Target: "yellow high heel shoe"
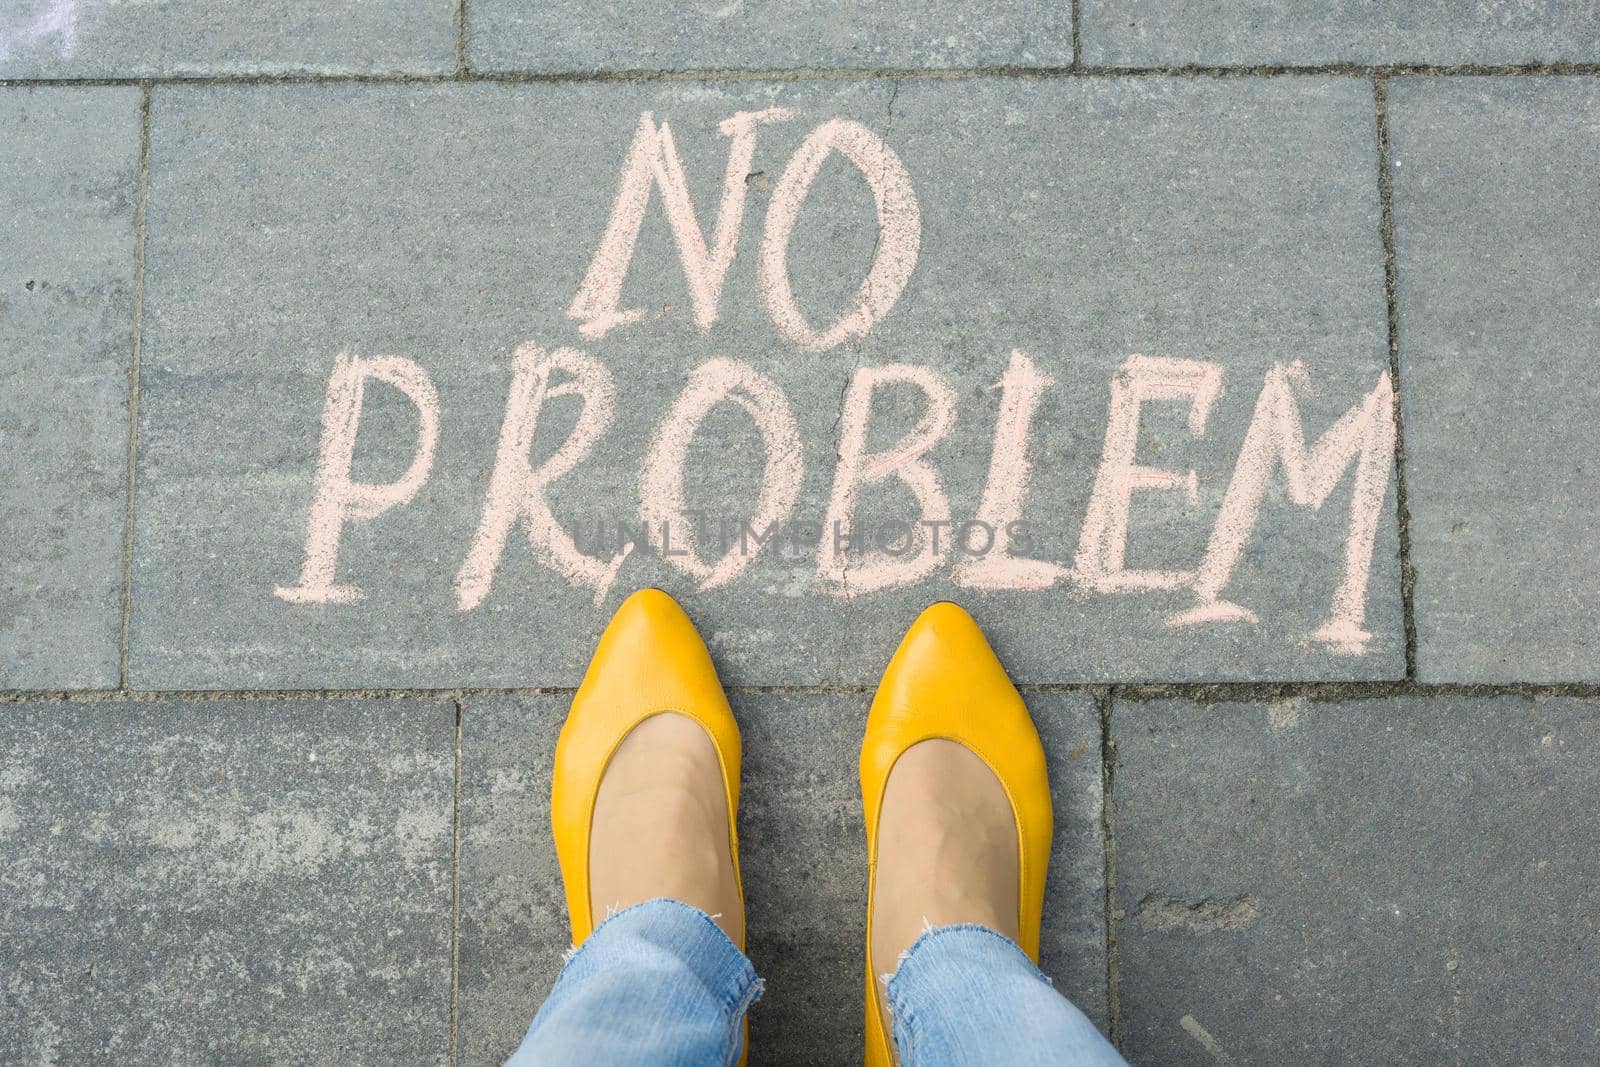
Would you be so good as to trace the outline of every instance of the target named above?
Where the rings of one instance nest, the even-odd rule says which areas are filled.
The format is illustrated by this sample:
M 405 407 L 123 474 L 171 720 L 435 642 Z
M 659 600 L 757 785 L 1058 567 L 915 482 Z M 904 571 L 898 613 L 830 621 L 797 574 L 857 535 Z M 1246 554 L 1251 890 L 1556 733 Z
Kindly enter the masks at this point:
M 657 589 L 643 589 L 626 598 L 604 631 L 561 731 L 556 748 L 551 797 L 551 823 L 567 901 L 572 945 L 580 945 L 595 927 L 589 884 L 591 823 L 600 783 L 613 754 L 630 732 L 642 721 L 665 712 L 674 712 L 697 722 L 706 732 L 718 754 L 727 804 L 730 852 L 742 915 L 745 900 L 739 870 L 736 822 L 742 745 L 738 728 L 708 651 L 690 619 L 672 597 Z M 743 919 L 738 947 L 744 951 Z M 748 1025 L 746 1021 L 745 1056 L 748 1051 Z
M 880 969 L 872 957 L 872 915 L 878 856 L 878 821 L 885 789 L 895 763 L 904 752 L 923 740 L 944 739 L 961 744 L 982 759 L 1000 782 L 1010 801 L 1018 835 L 1019 877 L 1018 926 L 1021 948 L 1037 963 L 1045 878 L 1053 832 L 1051 799 L 1043 749 L 1026 706 L 974 620 L 959 606 L 944 601 L 928 608 L 913 623 L 885 671 L 869 713 L 860 758 L 860 778 L 868 843 L 869 891 L 866 949 L 865 1065 L 887 1067 L 895 1062 L 891 1041 L 882 1019 Z M 880 961 L 892 971 L 898 961 Z

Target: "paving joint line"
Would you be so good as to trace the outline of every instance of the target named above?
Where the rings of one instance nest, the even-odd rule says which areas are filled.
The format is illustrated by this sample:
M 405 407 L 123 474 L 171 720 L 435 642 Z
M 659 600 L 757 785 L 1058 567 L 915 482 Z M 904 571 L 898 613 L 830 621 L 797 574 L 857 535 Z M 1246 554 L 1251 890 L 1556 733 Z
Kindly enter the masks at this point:
M 468 60 L 468 0 L 453 0 L 453 21 L 455 32 L 454 44 L 456 64 L 455 76 L 463 79 L 470 75 Z
M 1104 926 L 1107 1000 L 1107 1036 L 1114 1046 L 1121 1048 L 1122 1032 L 1120 1010 L 1120 979 L 1117 943 L 1115 820 L 1114 786 L 1115 766 L 1115 741 L 1112 733 L 1113 687 L 1103 687 L 1093 692 L 1100 726 L 1101 738 L 1103 879 L 1104 883 Z
M 118 671 L 119 687 L 126 690 L 129 680 L 129 651 L 130 647 L 135 485 L 137 466 L 140 367 L 142 340 L 142 312 L 145 270 L 146 219 L 149 185 L 150 125 L 152 86 L 144 84 L 140 96 L 140 129 L 135 202 L 130 357 L 128 379 L 128 436 L 123 537 L 122 542 L 122 579 Z
M 1082 61 L 1081 10 L 1081 0 L 1071 0 L 1070 18 L 1071 18 L 1072 53 L 1071 70 L 1076 71 L 1081 71 L 1083 66 Z
M 1102 680 L 1077 682 L 1021 682 L 1016 685 L 1022 694 L 1095 693 L 1110 688 L 1116 700 L 1139 702 L 1179 699 L 1206 705 L 1298 699 L 1324 704 L 1395 698 L 1443 698 L 1518 697 L 1530 700 L 1557 698 L 1600 699 L 1600 683 L 1542 682 L 1478 683 L 1426 683 L 1409 680 L 1327 682 L 1309 681 L 1180 682 L 1135 681 L 1111 683 Z M 118 704 L 155 701 L 222 702 L 241 700 L 444 700 L 482 697 L 569 696 L 576 692 L 576 686 L 458 686 L 450 687 L 375 687 L 306 689 L 140 690 L 117 688 L 70 690 L 0 690 L 0 704 L 93 703 Z M 724 690 L 732 696 L 829 695 L 869 697 L 877 690 L 874 683 L 797 685 L 727 685 Z
M 463 67 L 447 72 L 194 74 L 0 79 L 0 87 L 70 87 L 174 85 L 211 86 L 330 84 L 525 84 L 786 81 L 804 82 L 891 79 L 954 81 L 987 78 L 1038 80 L 1081 78 L 1249 78 L 1346 77 L 1367 80 L 1378 77 L 1495 77 L 1600 75 L 1600 63 L 1555 62 L 1515 64 L 1379 64 L 1090 66 L 1075 63 L 1063 66 L 1023 66 L 1001 65 L 952 68 L 777 68 L 633 69 L 576 71 L 488 71 Z
M 460 953 L 460 865 L 462 838 L 462 820 L 461 803 L 462 791 L 464 699 L 459 693 L 454 700 L 454 780 L 452 826 L 451 901 L 451 972 L 449 998 L 450 1026 L 450 1045 L 449 1064 L 454 1067 L 458 1060 Z
M 1375 76 L 1373 80 L 1376 125 L 1380 229 L 1383 251 L 1389 366 L 1393 388 L 1393 414 L 1395 433 L 1396 512 L 1401 571 L 1401 600 L 1407 679 L 1415 681 L 1418 670 L 1418 644 L 1414 603 L 1416 574 L 1412 554 L 1408 489 L 1406 478 L 1406 458 L 1399 345 L 1398 275 L 1387 85 L 1385 77 Z

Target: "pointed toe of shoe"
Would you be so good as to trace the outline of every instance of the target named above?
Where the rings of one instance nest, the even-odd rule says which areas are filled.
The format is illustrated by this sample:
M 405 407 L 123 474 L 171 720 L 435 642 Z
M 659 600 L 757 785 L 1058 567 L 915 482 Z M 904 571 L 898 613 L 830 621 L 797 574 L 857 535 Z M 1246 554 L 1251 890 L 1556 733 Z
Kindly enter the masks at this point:
M 895 759 L 917 741 L 940 737 L 961 742 L 986 760 L 1009 789 L 1011 784 L 1044 782 L 1044 757 L 1035 728 L 1024 702 L 976 621 L 956 603 L 940 602 L 926 609 L 913 623 L 885 671 L 870 712 L 862 757 L 863 781 L 885 782 Z
M 643 589 L 626 598 L 602 633 L 594 654 L 574 699 L 564 733 L 587 728 L 595 721 L 626 720 L 629 727 L 651 714 L 672 711 L 701 720 L 703 725 L 731 721 L 731 712 L 708 650 L 690 618 L 672 597 L 657 589 Z
M 999 699 L 1021 701 L 979 625 L 961 606 L 943 601 L 927 608 L 911 625 L 884 674 L 874 711 L 902 706 L 913 700 L 925 709 L 931 701 L 955 711 L 976 702 L 987 703 Z

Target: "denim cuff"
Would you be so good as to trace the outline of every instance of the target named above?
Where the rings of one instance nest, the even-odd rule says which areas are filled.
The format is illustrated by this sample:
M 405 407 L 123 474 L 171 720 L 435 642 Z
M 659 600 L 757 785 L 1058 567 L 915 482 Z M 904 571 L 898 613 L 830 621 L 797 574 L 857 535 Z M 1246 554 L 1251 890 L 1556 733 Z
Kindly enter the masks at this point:
M 885 993 L 890 1011 L 894 1041 L 904 1058 L 908 1058 L 921 1028 L 921 1013 L 925 1008 L 939 1018 L 958 1006 L 948 1002 L 964 982 L 983 976 L 1026 976 L 1048 990 L 1054 983 L 1040 971 L 1016 942 L 985 925 L 966 923 L 934 927 L 930 925 L 899 958 L 897 970 L 888 977 Z
M 739 1019 L 762 994 L 764 987 L 751 962 L 707 913 L 691 905 L 669 898 L 658 898 L 611 912 L 568 957 L 561 976 L 577 978 L 592 970 L 618 965 L 619 957 L 632 958 L 643 948 L 664 950 L 676 958 L 731 1016 Z
M 901 953 L 896 970 L 888 976 L 886 990 L 892 1011 L 895 1006 L 895 989 L 914 983 L 928 964 L 927 956 L 948 953 L 951 957 L 980 956 L 991 959 L 998 953 L 1019 958 L 1008 962 L 1019 962 L 1036 978 L 1047 986 L 1053 986 L 1053 980 L 1038 969 L 1018 943 L 988 926 L 974 923 L 960 923 L 941 926 L 928 924 L 908 949 Z M 909 975 L 907 982 L 898 981 Z
M 555 984 L 509 1064 L 517 1067 L 561 1063 L 654 1063 L 737 1064 L 743 1044 L 745 1012 L 763 990 L 750 962 L 705 912 L 673 899 L 656 899 L 611 913 L 581 944 L 570 951 Z

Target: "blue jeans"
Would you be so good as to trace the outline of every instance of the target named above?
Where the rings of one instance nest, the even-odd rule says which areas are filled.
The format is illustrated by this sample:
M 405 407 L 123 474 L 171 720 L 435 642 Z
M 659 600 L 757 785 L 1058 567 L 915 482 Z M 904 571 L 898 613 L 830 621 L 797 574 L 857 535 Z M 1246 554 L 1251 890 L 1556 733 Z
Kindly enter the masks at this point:
M 737 1064 L 742 1048 L 744 1015 L 763 989 L 752 964 L 703 912 L 680 902 L 663 899 L 632 906 L 606 919 L 569 959 L 508 1067 L 581 1063 L 697 1067 Z M 952 1064 L 1077 1065 L 1084 1067 L 1126 1067 L 1122 1058 L 1078 1009 L 1053 989 L 1048 980 L 1010 939 L 979 925 L 934 927 L 918 938 L 886 987 L 901 1064 L 918 1067 Z

